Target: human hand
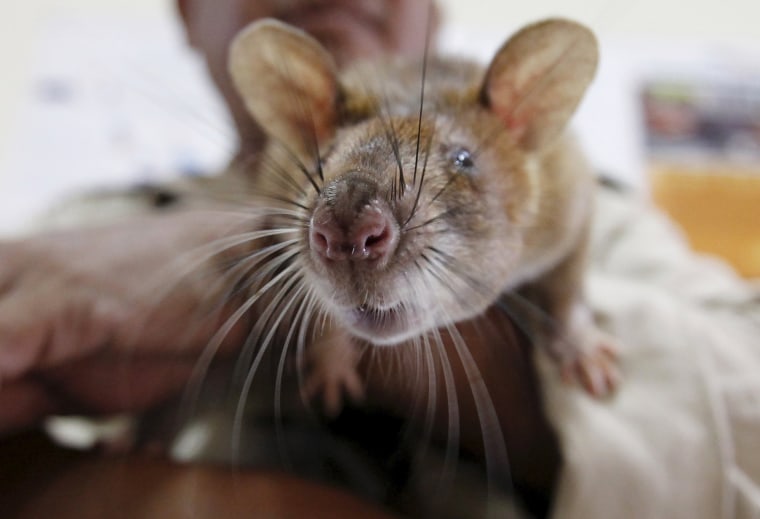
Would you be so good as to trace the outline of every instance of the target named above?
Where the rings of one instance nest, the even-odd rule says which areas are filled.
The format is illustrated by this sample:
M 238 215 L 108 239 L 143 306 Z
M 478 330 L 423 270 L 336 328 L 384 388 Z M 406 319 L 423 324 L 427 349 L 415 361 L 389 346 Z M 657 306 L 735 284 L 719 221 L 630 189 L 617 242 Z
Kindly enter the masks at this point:
M 233 300 L 211 311 L 207 309 L 225 295 L 223 285 L 211 283 L 202 275 L 217 267 L 213 256 L 200 255 L 201 247 L 222 237 L 242 221 L 240 216 L 217 212 L 190 212 L 148 217 L 99 228 L 53 233 L 0 244 L 0 433 L 27 426 L 51 412 L 105 413 L 145 409 L 179 391 L 192 372 L 199 356 L 221 324 L 235 310 Z M 244 324 L 237 324 L 220 346 L 220 353 L 231 352 L 241 336 Z

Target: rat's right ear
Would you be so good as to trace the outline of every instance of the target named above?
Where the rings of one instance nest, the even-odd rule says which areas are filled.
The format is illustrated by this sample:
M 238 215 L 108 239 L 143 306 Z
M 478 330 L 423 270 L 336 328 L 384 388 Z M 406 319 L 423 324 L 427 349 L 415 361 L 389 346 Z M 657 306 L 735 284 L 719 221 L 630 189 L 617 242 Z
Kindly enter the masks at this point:
M 332 136 L 337 116 L 337 101 L 339 91 L 336 66 L 331 56 L 316 40 L 302 31 L 275 20 L 261 20 L 253 23 L 243 30 L 231 43 L 229 58 L 229 71 L 235 85 L 249 112 L 266 133 L 296 151 L 307 152 L 313 149 L 314 145 Z
M 485 102 L 502 121 L 521 147 L 528 150 L 535 150 L 547 144 L 561 132 L 578 105 L 585 91 L 595 74 L 598 60 L 598 51 L 596 39 L 588 29 L 574 22 L 561 19 L 550 19 L 526 27 L 513 36 L 496 54 L 488 70 L 483 87 L 483 97 Z

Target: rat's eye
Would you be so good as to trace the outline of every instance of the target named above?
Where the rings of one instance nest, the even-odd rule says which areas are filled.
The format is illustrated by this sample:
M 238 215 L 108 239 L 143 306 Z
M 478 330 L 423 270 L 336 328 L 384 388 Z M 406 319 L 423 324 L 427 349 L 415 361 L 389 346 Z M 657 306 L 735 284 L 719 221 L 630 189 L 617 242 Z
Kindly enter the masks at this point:
M 470 151 L 464 148 L 460 148 L 455 150 L 452 157 L 455 167 L 466 170 L 473 168 L 474 164 L 473 156 Z

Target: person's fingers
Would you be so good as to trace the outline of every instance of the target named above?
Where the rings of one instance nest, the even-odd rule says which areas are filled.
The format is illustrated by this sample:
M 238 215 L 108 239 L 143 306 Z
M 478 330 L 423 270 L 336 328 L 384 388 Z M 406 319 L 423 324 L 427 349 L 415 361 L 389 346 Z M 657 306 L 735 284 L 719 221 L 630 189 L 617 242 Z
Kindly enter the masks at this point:
M 55 404 L 51 399 L 44 388 L 32 380 L 22 380 L 3 384 L 0 388 L 0 436 L 28 428 L 36 424 L 42 416 L 55 411 Z
M 106 299 L 77 293 L 77 286 L 66 290 L 61 284 L 41 282 L 28 287 L 24 286 L 9 294 L 4 294 L 0 300 L 0 383 L 18 378 L 32 370 L 45 369 L 87 356 L 107 344 L 113 328 L 118 321 L 119 310 Z
M 130 359 L 122 357 L 111 358 L 100 356 L 78 361 L 50 370 L 37 371 L 19 379 L 7 382 L 0 387 L 0 435 L 34 426 L 44 416 L 51 414 L 79 414 L 98 415 L 145 410 L 181 393 L 191 377 L 197 362 L 196 357 L 182 358 L 171 356 L 164 358 L 138 358 Z M 198 371 L 200 377 L 194 383 L 202 383 L 203 371 Z
M 98 414 L 136 411 L 143 410 L 158 404 L 182 391 L 196 365 L 196 357 L 181 358 L 172 356 L 145 358 L 134 358 L 97 356 L 90 358 L 44 373 L 44 380 L 48 391 L 64 403 L 60 412 Z
M 172 217 L 149 219 L 101 228 L 52 234 L 15 242 L 0 242 L 0 395 L 4 400 L 20 395 L 13 406 L 3 406 L 5 421 L 23 426 L 49 411 L 99 413 L 144 409 L 180 391 L 201 355 L 210 361 L 237 351 L 251 322 L 244 311 L 226 326 L 241 301 L 230 299 L 225 283 L 209 283 L 209 274 L 217 274 L 216 256 L 207 260 L 204 245 L 225 236 L 244 219 L 239 215 L 221 213 L 183 214 Z M 235 255 L 235 251 L 220 246 L 217 253 Z M 24 382 L 24 394 L 8 389 Z M 192 261 L 176 261 L 186 253 Z

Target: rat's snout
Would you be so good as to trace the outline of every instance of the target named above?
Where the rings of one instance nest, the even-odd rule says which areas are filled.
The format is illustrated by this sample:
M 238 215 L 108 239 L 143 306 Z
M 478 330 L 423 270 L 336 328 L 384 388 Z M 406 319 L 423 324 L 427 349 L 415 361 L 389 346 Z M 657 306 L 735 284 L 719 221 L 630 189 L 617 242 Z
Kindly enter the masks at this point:
M 398 226 L 388 206 L 384 201 L 375 200 L 360 208 L 353 214 L 342 211 L 335 211 L 333 207 L 323 203 L 318 205 L 313 215 L 309 230 L 309 241 L 312 249 L 322 260 L 347 261 L 377 260 L 384 264 L 394 253 L 399 237 Z
M 330 261 L 376 261 L 372 266 L 384 266 L 393 255 L 399 241 L 400 232 L 398 224 L 387 201 L 379 195 L 379 187 L 375 177 L 366 173 L 357 171 L 349 171 L 326 185 L 317 201 L 309 227 L 309 244 L 314 254 L 323 262 Z

